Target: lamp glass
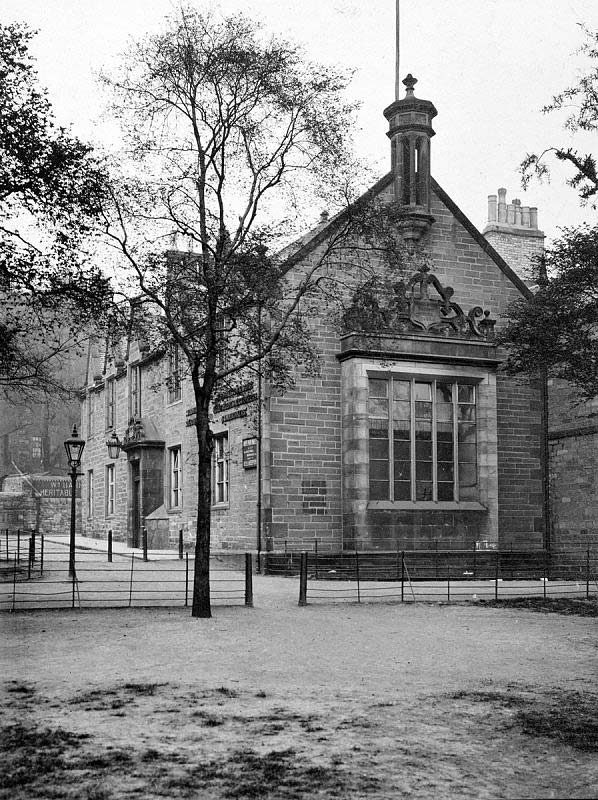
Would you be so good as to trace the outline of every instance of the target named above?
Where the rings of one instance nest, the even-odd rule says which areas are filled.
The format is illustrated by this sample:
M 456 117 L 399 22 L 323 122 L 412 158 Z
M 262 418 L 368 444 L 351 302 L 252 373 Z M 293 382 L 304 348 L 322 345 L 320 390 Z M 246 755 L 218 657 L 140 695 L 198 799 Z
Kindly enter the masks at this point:
M 110 437 L 106 442 L 110 459 L 118 459 L 121 447 L 121 443 L 116 433 L 113 431 Z
M 77 432 L 76 424 L 73 428 L 72 436 L 64 442 L 66 452 L 68 461 L 71 468 L 77 468 L 80 464 L 83 451 L 86 442 L 80 438 Z

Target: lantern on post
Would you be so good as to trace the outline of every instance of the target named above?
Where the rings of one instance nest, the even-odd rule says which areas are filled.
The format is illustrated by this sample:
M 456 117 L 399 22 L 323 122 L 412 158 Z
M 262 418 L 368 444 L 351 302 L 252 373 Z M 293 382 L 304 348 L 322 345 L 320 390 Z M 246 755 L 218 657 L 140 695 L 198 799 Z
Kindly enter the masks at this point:
M 81 463 L 82 454 L 85 446 L 85 441 L 80 438 L 78 434 L 76 425 L 74 425 L 71 437 L 64 442 L 68 462 L 70 469 L 70 473 L 72 486 L 71 497 L 71 513 L 70 530 L 69 553 L 69 576 L 74 578 L 75 572 L 75 534 L 76 512 L 76 482 L 79 474 L 78 469 Z
M 118 459 L 122 444 L 120 440 L 115 431 L 112 431 L 110 436 L 105 443 L 108 449 L 109 458 L 112 460 Z

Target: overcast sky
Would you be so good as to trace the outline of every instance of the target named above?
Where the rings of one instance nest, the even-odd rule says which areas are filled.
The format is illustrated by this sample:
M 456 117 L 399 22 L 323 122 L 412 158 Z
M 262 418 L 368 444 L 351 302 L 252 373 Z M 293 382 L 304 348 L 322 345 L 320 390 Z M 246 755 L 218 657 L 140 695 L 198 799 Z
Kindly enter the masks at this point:
M 552 144 L 572 144 L 598 153 L 597 137 L 572 139 L 562 130 L 563 114 L 542 115 L 541 108 L 555 93 L 573 83 L 588 61 L 575 54 L 583 39 L 579 22 L 598 30 L 598 0 L 401 0 L 401 77 L 411 71 L 418 80 L 415 95 L 433 101 L 438 110 L 432 147 L 432 171 L 438 182 L 481 230 L 486 222 L 487 195 L 505 185 L 509 199 L 520 197 L 524 205 L 538 205 L 540 226 L 550 237 L 558 234 L 558 227 L 594 220 L 596 212 L 580 209 L 574 190 L 563 186 L 566 173 L 555 169 L 552 184 L 534 184 L 523 194 L 516 169 L 527 151 L 539 151 Z M 48 87 L 59 123 L 71 123 L 76 134 L 90 141 L 104 129 L 97 125 L 102 103 L 93 75 L 125 49 L 128 41 L 158 27 L 163 17 L 179 5 L 169 0 L 0 0 L 0 16 L 3 22 L 24 21 L 40 31 L 31 48 L 37 59 L 40 81 Z M 355 70 L 349 96 L 362 102 L 356 151 L 383 175 L 389 168 L 390 150 L 383 110 L 394 99 L 395 31 L 395 0 L 221 0 L 220 7 L 226 12 L 242 10 L 248 15 L 261 18 L 267 28 L 305 44 L 310 58 Z M 205 0 L 190 0 L 198 9 L 206 5 Z

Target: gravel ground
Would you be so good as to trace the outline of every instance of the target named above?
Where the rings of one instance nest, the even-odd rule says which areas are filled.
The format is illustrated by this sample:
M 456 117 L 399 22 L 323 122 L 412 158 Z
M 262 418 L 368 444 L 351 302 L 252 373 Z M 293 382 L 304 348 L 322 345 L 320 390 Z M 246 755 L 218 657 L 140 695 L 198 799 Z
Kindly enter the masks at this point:
M 504 798 L 597 797 L 598 778 L 598 731 L 596 727 L 598 656 L 596 619 L 509 609 L 431 604 L 296 605 L 296 580 L 257 577 L 256 608 L 218 608 L 211 619 L 191 619 L 187 609 L 132 609 L 30 612 L 0 615 L 3 644 L 0 655 L 2 713 L 0 798 L 26 798 L 284 798 Z

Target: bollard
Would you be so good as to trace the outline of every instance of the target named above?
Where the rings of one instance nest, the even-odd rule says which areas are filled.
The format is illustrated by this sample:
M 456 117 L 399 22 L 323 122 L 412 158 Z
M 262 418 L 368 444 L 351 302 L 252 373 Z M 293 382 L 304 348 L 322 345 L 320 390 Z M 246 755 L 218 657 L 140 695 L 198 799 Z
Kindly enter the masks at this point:
M 130 577 L 129 600 L 129 607 L 131 607 L 132 603 L 133 580 L 134 562 L 134 553 L 132 553 L 131 556 L 131 564 Z
M 183 530 L 179 528 L 179 545 L 178 543 L 179 551 L 179 559 L 182 560 L 183 558 L 183 550 L 184 552 L 183 543 Z
M 495 567 L 495 601 L 498 600 L 498 585 L 499 565 L 499 561 L 500 551 L 496 550 Z
M 143 526 L 142 531 L 143 558 L 144 562 L 147 562 L 148 560 L 147 550 L 148 546 L 147 534 L 147 530 L 145 526 Z
M 32 579 L 31 578 L 31 571 L 34 558 L 34 544 L 33 537 L 30 537 L 29 543 L 28 564 L 28 580 Z
M 301 552 L 300 557 L 300 576 L 299 599 L 298 606 L 306 606 L 307 604 L 307 552 Z
M 12 603 L 12 607 L 11 611 L 14 612 L 16 604 L 16 587 L 17 565 L 17 560 L 15 555 L 14 559 L 13 572 L 13 590 Z
M 185 582 L 185 607 L 189 606 L 188 605 L 188 600 L 189 578 L 189 555 L 187 551 L 186 555 L 186 559 Z
M 107 560 L 111 563 L 113 559 L 113 537 L 112 530 L 108 530 L 108 541 Z
M 248 606 L 253 607 L 253 596 L 252 573 L 252 558 L 251 553 L 245 553 L 245 605 Z

